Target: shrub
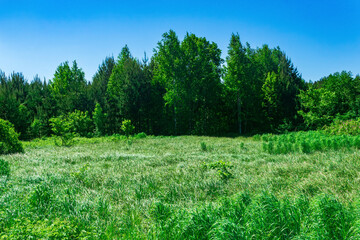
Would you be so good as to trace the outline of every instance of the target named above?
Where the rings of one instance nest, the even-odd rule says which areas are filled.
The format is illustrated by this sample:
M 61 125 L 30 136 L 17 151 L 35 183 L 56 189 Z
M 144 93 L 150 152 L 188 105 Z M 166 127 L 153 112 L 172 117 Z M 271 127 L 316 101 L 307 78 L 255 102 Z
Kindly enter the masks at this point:
M 142 132 L 137 134 L 133 137 L 136 139 L 142 139 L 147 137 L 146 133 Z
M 12 124 L 8 121 L 1 119 L 0 120 L 0 154 L 8 154 L 12 153 L 23 152 L 23 147 L 21 143 L 18 139 L 19 134 L 15 132 L 13 124 Z
M 55 136 L 59 137 L 61 141 L 61 145 L 64 146 L 68 146 L 72 144 L 75 136 L 75 134 L 73 131 L 73 126 L 71 122 L 65 117 L 61 115 L 61 116 L 49 119 L 52 130 Z
M 126 120 L 123 120 L 121 128 L 122 132 L 123 131 L 127 138 L 132 134 L 135 129 L 136 128 L 132 125 L 131 120 L 130 120 L 124 119 Z
M 261 135 L 257 134 L 253 136 L 253 140 L 256 141 L 260 141 L 261 139 Z
M 50 119 L 50 125 L 55 136 L 60 137 L 62 146 L 68 146 L 72 144 L 75 136 L 78 135 L 84 137 L 91 137 L 93 134 L 93 124 L 91 119 L 87 112 L 83 112 L 76 109 L 75 111 L 66 116 L 62 115 Z
M 78 111 L 80 110 L 76 110 L 68 115 L 68 120 L 72 126 L 73 131 L 82 137 L 90 137 L 92 136 L 94 127 L 93 128 L 93 123 L 87 111 L 86 112 Z
M 310 153 L 311 151 L 311 147 L 309 143 L 305 141 L 302 141 L 300 147 L 301 145 L 301 151 L 304 153 Z
M 42 131 L 43 125 L 42 121 L 39 121 L 41 120 L 35 118 L 30 126 L 30 131 L 31 137 L 35 138 L 39 138 L 43 135 L 41 129 Z
M 105 119 L 106 115 L 104 114 L 102 109 L 99 103 L 96 103 L 96 105 L 93 114 L 93 119 L 95 127 L 95 134 L 99 136 L 104 135 L 105 133 Z
M 216 170 L 220 179 L 224 181 L 228 181 L 229 179 L 233 178 L 233 174 L 230 171 L 231 168 L 233 168 L 232 164 L 228 162 L 225 162 L 220 160 L 220 161 L 215 162 L 207 164 L 205 162 L 204 167 L 207 168 Z
M 329 126 L 325 126 L 324 129 L 325 132 L 332 135 L 351 135 L 353 136 L 360 135 L 360 119 L 353 119 L 349 120 L 336 120 L 331 124 Z

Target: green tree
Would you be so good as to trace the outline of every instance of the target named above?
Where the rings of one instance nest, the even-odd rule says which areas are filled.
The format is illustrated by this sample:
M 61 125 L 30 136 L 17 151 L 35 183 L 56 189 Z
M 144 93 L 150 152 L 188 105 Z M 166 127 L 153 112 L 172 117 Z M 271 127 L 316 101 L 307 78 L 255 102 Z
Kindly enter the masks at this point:
M 50 82 L 50 89 L 51 95 L 56 102 L 57 110 L 57 114 L 65 114 L 71 112 L 76 109 L 84 111 L 86 110 L 86 98 L 87 84 L 85 78 L 84 72 L 77 65 L 76 61 L 74 61 L 72 67 L 70 67 L 68 62 L 61 63 L 54 74 L 54 78 Z
M 299 113 L 304 119 L 304 121 L 308 128 L 313 129 L 319 128 L 329 124 L 332 122 L 337 111 L 336 105 L 337 101 L 336 94 L 324 88 L 316 88 L 312 86 L 306 91 L 301 91 L 299 95 L 302 108 Z
M 183 78 L 178 83 L 179 88 L 178 93 L 181 105 L 179 103 L 179 111 L 183 117 L 181 123 L 185 134 L 217 134 L 221 132 L 219 118 L 220 97 L 222 88 L 220 79 L 221 73 L 221 65 L 223 61 L 221 58 L 221 52 L 216 43 L 207 41 L 206 38 L 196 36 L 188 33 L 185 37 L 181 44 L 182 56 L 182 68 L 181 70 Z
M 218 109 L 220 101 L 221 89 L 221 84 L 220 80 L 222 59 L 220 58 L 221 52 L 215 43 L 211 43 L 204 38 L 200 38 L 192 34 L 187 34 L 181 44 L 174 31 L 170 30 L 169 32 L 164 34 L 155 51 L 154 62 L 155 62 L 154 75 L 155 81 L 160 83 L 165 88 L 164 98 L 166 110 L 171 113 L 173 121 L 172 134 L 206 134 L 218 132 Z
M 27 98 L 29 86 L 21 73 L 12 73 L 10 77 L 7 79 L 4 73 L 0 72 L 0 117 L 11 122 L 14 126 L 16 131 L 20 133 L 20 139 L 28 139 L 28 129 L 31 123 L 31 119 L 30 114 L 26 105 L 25 99 Z
M 275 118 L 277 118 L 280 111 L 279 107 L 280 103 L 279 94 L 279 79 L 277 74 L 273 72 L 269 73 L 263 85 L 262 89 L 264 98 L 263 103 L 263 107 L 265 110 L 267 117 L 270 122 L 273 122 Z M 274 129 L 274 126 L 270 127 Z
M 93 78 L 91 89 L 92 98 L 94 102 L 95 103 L 99 103 L 102 108 L 104 108 L 106 101 L 106 96 L 107 86 L 114 67 L 115 65 L 115 61 L 113 57 L 107 57 L 102 63 L 99 67 Z
M 319 128 L 329 124 L 336 118 L 346 119 L 359 117 L 359 106 L 359 79 L 353 78 L 351 72 L 344 72 L 331 74 L 310 85 L 309 89 L 306 91 L 302 91 L 299 96 L 300 97 L 301 109 L 299 113 L 304 119 L 305 123 L 310 129 Z
M 25 102 L 28 109 L 29 110 L 30 120 L 33 121 L 31 128 L 30 126 L 30 131 L 33 137 L 49 136 L 51 132 L 51 128 L 49 122 L 50 118 L 55 115 L 56 111 L 56 103 L 52 97 L 51 97 L 49 85 L 47 84 L 46 80 L 43 81 L 42 82 L 38 76 L 35 76 L 33 80 L 29 86 L 29 92 Z
M 254 70 L 261 80 L 261 86 L 259 94 L 262 98 L 262 105 L 265 118 L 263 131 L 275 131 L 279 129 L 279 127 L 285 123 L 292 123 L 298 121 L 297 110 L 298 112 L 300 106 L 298 97 L 297 97 L 301 90 L 305 89 L 305 84 L 297 70 L 286 56 L 284 52 L 281 51 L 279 47 L 271 49 L 265 44 L 263 47 L 256 50 L 252 58 L 254 62 L 253 66 L 256 70 Z M 288 124 L 290 127 L 292 124 Z
M 95 127 L 95 134 L 99 136 L 104 135 L 105 133 L 105 121 L 106 115 L 104 114 L 100 104 L 98 103 L 96 103 L 95 108 L 93 114 L 93 120 Z
M 182 59 L 180 46 L 180 42 L 176 34 L 172 29 L 168 33 L 163 33 L 163 38 L 157 45 L 154 55 L 154 80 L 160 83 L 166 90 L 163 97 L 165 102 L 165 106 L 170 113 L 173 121 L 173 125 L 171 133 L 177 136 L 178 132 L 178 102 L 180 98 L 179 96 L 179 84 L 182 78 Z
M 250 62 L 246 54 L 246 49 L 242 46 L 239 35 L 232 34 L 229 46 L 228 47 L 228 56 L 226 59 L 226 69 L 225 84 L 231 91 L 235 92 L 236 97 L 237 111 L 238 133 L 241 134 L 243 133 L 242 126 L 242 121 L 243 115 L 242 104 L 244 103 L 245 99 L 244 99 L 249 90 L 248 87 L 249 86 L 248 81 L 250 80 L 249 73 Z
M 131 119 L 138 130 L 145 130 L 146 126 L 146 121 L 148 109 L 149 108 L 148 103 L 150 100 L 151 83 L 149 78 L 145 74 L 144 70 L 144 65 L 136 59 L 131 56 L 129 48 L 125 45 L 120 55 L 111 75 L 108 85 L 107 93 L 110 103 L 112 103 L 112 108 L 108 114 L 109 118 L 115 121 L 111 121 L 115 126 L 114 132 L 118 132 L 120 129 L 122 119 Z

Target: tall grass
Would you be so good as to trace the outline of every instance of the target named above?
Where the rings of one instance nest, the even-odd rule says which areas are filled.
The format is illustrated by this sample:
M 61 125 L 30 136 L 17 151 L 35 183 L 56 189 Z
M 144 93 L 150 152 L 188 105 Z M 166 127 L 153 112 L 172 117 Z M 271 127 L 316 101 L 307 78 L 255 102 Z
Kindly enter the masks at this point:
M 151 234 L 156 239 L 275 239 L 357 239 L 360 237 L 358 228 L 359 224 L 360 216 L 356 213 L 360 210 L 356 204 L 350 205 L 344 205 L 334 198 L 327 195 L 320 195 L 311 199 L 301 196 L 292 199 L 286 198 L 280 199 L 269 193 L 264 193 L 254 196 L 246 194 L 238 194 L 230 198 L 222 198 L 217 202 L 200 205 L 190 209 L 180 210 L 171 206 L 161 203 L 156 203 L 152 210 L 151 221 L 152 223 Z
M 359 239 L 360 219 L 360 200 L 358 192 L 360 167 L 359 162 L 360 150 L 350 146 L 351 152 L 342 147 L 352 140 L 342 138 L 330 151 L 326 148 L 319 150 L 296 134 L 258 136 L 263 142 L 248 138 L 221 138 L 188 136 L 178 137 L 166 137 L 140 136 L 131 138 L 131 145 L 127 140 L 117 136 L 88 139 L 78 137 L 72 147 L 56 147 L 51 139 L 38 140 L 24 143 L 25 154 L 2 155 L 0 163 L 0 239 Z M 299 141 L 298 147 L 309 148 L 310 155 L 303 150 L 292 151 L 287 154 L 269 154 L 262 149 L 262 144 L 268 144 L 269 148 L 277 149 L 277 141 L 286 137 L 290 143 Z M 333 144 L 326 134 L 320 143 Z M 200 146 L 206 142 L 206 151 Z
M 310 131 L 308 132 L 296 132 L 279 135 L 266 134 L 261 136 L 263 150 L 269 153 L 274 154 L 301 153 L 311 153 L 317 151 L 323 152 L 330 150 L 339 150 L 341 149 L 346 150 L 352 148 L 360 148 L 360 136 L 342 135 L 329 135 L 328 133 L 321 131 Z

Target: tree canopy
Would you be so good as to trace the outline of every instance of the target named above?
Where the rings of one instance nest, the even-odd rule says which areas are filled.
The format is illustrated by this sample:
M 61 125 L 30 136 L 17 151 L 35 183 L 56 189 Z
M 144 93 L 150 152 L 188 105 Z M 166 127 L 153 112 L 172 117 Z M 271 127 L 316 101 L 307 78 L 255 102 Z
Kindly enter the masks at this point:
M 249 43 L 241 43 L 239 34 L 231 34 L 226 59 L 221 59 L 221 51 L 217 44 L 188 32 L 181 41 L 174 31 L 170 30 L 162 35 L 161 39 L 155 47 L 153 55 L 149 60 L 146 55 L 141 60 L 134 57 L 126 44 L 117 58 L 106 56 L 90 82 L 86 81 L 84 73 L 75 60 L 71 64 L 67 61 L 60 64 L 49 81 L 42 80 L 36 75 L 32 81 L 27 81 L 22 73 L 12 73 L 7 76 L 0 70 L 0 117 L 12 123 L 21 139 L 48 136 L 53 133 L 50 119 L 58 118 L 71 119 L 86 119 L 76 128 L 79 135 L 85 136 L 121 133 L 121 127 L 124 120 L 130 120 L 136 132 L 167 135 L 194 134 L 204 135 L 245 134 L 313 129 L 320 128 L 338 119 L 360 118 L 360 77 L 348 72 L 334 73 L 315 82 L 305 82 L 288 56 L 279 47 L 271 48 L 267 44 L 257 48 L 252 48 Z

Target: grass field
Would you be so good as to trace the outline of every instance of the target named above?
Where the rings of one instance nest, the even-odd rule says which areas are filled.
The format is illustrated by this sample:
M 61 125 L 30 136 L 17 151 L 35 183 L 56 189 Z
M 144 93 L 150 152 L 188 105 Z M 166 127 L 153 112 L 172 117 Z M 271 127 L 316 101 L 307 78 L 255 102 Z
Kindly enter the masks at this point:
M 325 148 L 326 140 L 319 151 L 304 152 L 300 149 L 280 154 L 269 151 L 263 145 L 269 143 L 269 136 L 250 138 L 226 138 L 189 136 L 173 137 L 149 137 L 126 140 L 120 137 L 86 138 L 77 139 L 72 147 L 55 147 L 53 139 L 24 142 L 25 153 L 1 156 L 0 167 L 0 231 L 0 239 L 360 239 L 360 152 L 355 144 L 348 147 L 341 146 Z M 7 162 L 11 168 L 8 172 Z

